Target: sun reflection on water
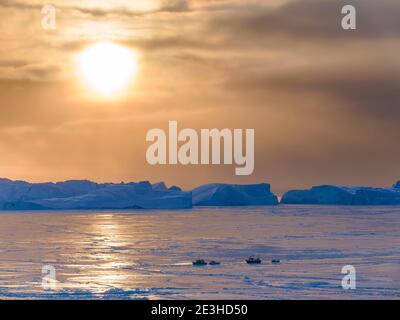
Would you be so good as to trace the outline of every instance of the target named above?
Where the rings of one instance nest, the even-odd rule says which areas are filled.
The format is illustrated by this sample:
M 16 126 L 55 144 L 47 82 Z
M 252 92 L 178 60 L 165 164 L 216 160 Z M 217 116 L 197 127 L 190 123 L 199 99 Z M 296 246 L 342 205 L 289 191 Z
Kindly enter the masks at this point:
M 76 288 L 77 283 L 82 290 L 89 288 L 97 288 L 97 292 L 105 291 L 114 288 L 125 288 L 129 278 L 129 284 L 131 285 L 135 283 L 134 279 L 135 275 L 132 271 L 132 264 L 129 260 L 129 255 L 125 253 L 131 249 L 121 235 L 121 227 L 117 218 L 112 214 L 102 214 L 96 216 L 92 224 L 89 225 L 87 231 L 90 238 L 86 239 L 84 251 L 87 256 L 87 260 L 93 262 L 80 267 L 80 269 L 85 269 L 84 275 L 76 274 L 69 277 L 67 287 L 71 285 Z

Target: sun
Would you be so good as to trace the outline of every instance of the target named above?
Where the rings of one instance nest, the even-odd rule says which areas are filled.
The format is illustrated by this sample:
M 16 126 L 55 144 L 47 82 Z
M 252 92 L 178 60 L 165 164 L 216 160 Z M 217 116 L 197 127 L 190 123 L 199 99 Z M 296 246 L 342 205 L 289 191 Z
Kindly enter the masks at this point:
M 101 42 L 90 46 L 82 53 L 78 56 L 78 62 L 81 76 L 88 86 L 98 94 L 104 96 L 112 96 L 122 91 L 129 83 L 138 72 L 138 60 L 136 52 L 124 47 L 115 44 L 111 42 Z

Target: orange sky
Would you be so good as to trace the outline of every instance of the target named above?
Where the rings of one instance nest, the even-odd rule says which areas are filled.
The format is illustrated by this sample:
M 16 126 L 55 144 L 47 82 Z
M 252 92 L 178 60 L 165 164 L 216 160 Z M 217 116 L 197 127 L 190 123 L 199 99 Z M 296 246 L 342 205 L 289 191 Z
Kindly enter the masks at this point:
M 49 181 L 84 178 L 98 181 L 159 180 L 189 188 L 202 183 L 219 181 L 237 183 L 270 182 L 274 191 L 280 193 L 288 189 L 325 183 L 360 185 L 389 185 L 399 178 L 400 149 L 398 144 L 400 133 L 400 62 L 398 57 L 400 29 L 400 3 L 396 0 L 351 0 L 358 10 L 358 31 L 345 31 L 340 28 L 341 7 L 349 1 L 295 0 L 291 1 L 235 0 L 175 0 L 51 1 L 57 6 L 57 29 L 53 31 L 42 30 L 41 0 L 0 1 L 0 177 L 32 181 Z M 255 173 L 247 178 L 234 176 L 234 166 L 151 166 L 146 163 L 146 132 L 153 128 L 167 129 L 169 120 L 177 120 L 181 128 L 255 128 Z M 94 43 L 107 40 L 136 51 L 139 58 L 139 73 L 122 95 L 111 99 L 105 99 L 89 92 L 77 74 L 75 59 L 84 49 Z

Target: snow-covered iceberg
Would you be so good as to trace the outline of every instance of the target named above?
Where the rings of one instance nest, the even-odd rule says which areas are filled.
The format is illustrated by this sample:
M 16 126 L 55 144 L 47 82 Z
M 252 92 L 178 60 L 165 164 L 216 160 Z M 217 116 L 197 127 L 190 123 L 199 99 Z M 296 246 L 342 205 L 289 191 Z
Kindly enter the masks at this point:
M 192 204 L 191 192 L 182 192 L 179 188 L 175 187 L 167 188 L 164 183 L 158 183 L 153 185 L 146 181 L 137 183 L 121 183 L 119 184 L 107 183 L 100 184 L 85 180 L 76 180 L 54 183 L 30 183 L 23 181 L 14 181 L 7 179 L 0 179 L 0 209 L 5 210 L 24 210 L 47 209 L 63 210 L 74 209 L 133 209 L 137 208 L 150 209 L 170 209 L 191 208 Z
M 391 188 L 356 187 L 326 185 L 320 186 L 316 186 L 306 190 L 293 190 L 289 191 L 282 196 L 281 203 L 286 204 L 308 204 L 331 205 L 400 205 L 400 183 Z
M 215 183 L 217 184 L 209 184 L 203 185 L 192 190 L 193 206 L 240 206 L 263 205 L 274 205 L 278 204 L 278 199 L 270 190 L 270 185 L 264 183 L 260 184 L 244 185 L 222 184 Z

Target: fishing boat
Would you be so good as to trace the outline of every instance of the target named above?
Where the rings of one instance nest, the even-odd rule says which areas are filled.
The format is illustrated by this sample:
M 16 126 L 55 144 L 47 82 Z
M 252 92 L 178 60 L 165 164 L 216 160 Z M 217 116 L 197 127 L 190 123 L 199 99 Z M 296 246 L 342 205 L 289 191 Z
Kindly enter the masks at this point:
M 245 261 L 249 264 L 260 264 L 262 262 L 260 258 L 258 257 L 251 256 Z
M 193 265 L 196 266 L 203 266 L 208 264 L 202 259 L 198 259 L 198 260 L 193 261 Z

